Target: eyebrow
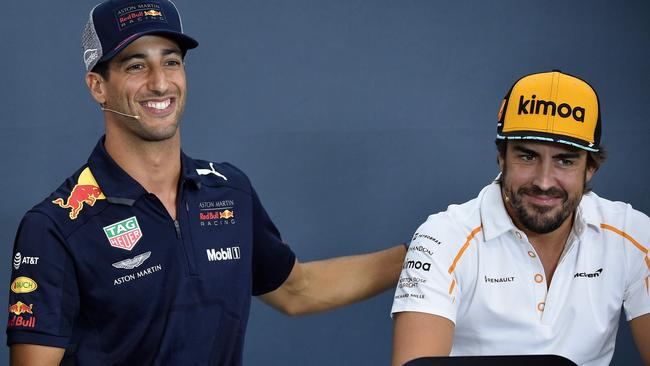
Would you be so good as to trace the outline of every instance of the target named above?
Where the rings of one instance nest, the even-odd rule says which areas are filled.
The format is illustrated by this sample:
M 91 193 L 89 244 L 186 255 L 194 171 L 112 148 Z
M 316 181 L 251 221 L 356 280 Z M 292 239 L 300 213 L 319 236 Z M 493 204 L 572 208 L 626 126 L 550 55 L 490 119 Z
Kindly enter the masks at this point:
M 576 159 L 580 157 L 580 154 L 577 152 L 569 152 L 567 153 L 561 153 L 554 156 L 554 158 L 559 159 Z
M 529 149 L 526 148 L 521 146 L 516 145 L 512 147 L 515 151 L 531 155 L 539 155 L 536 151 Z
M 128 54 L 124 55 L 120 60 L 119 58 L 118 62 L 121 66 L 122 65 L 134 59 L 146 59 L 147 55 L 143 53 L 135 53 L 133 54 Z M 177 54 L 178 56 L 182 56 L 181 50 L 176 48 L 173 48 L 169 49 L 164 49 L 160 52 L 162 56 L 167 56 L 171 54 Z
M 560 153 L 553 156 L 553 158 L 558 159 L 576 159 L 580 157 L 580 153 L 577 151 L 573 152 L 570 152 Z M 520 152 L 526 154 L 537 156 L 539 155 L 539 153 L 533 150 L 520 146 L 513 146 L 513 149 L 518 152 Z

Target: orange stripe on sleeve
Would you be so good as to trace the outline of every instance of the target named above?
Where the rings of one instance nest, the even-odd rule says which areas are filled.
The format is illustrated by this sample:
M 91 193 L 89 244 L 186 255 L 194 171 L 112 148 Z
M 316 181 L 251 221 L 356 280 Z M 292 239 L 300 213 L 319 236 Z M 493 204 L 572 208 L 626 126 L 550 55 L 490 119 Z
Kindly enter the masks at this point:
M 612 226 L 607 224 L 601 223 L 601 228 L 605 229 L 610 230 L 622 236 L 628 240 L 633 244 L 641 251 L 645 254 L 647 255 L 648 253 L 648 249 L 646 248 L 628 234 Z M 650 269 L 650 264 L 649 267 Z
M 473 230 L 467 238 L 466 241 L 457 254 L 451 265 L 448 270 L 449 275 L 450 274 L 454 271 L 457 264 L 457 263 L 464 253 L 465 251 L 469 246 L 471 241 L 477 233 L 481 231 L 481 225 Z
M 481 225 L 473 230 L 467 238 L 465 242 L 455 257 L 451 265 L 448 270 L 449 275 L 454 271 L 457 264 L 460 259 L 468 247 L 469 247 L 470 243 L 477 233 L 481 231 Z M 451 295 L 455 287 L 456 282 L 453 278 L 449 290 L 449 295 Z

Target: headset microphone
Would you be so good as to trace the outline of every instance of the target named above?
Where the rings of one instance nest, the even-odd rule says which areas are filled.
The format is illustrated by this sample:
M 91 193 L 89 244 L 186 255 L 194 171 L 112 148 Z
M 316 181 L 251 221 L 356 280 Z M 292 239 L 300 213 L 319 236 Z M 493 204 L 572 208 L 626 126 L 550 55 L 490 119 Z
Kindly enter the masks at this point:
M 120 115 L 133 118 L 137 120 L 141 119 L 140 118 L 140 116 L 123 113 L 112 109 L 106 108 L 102 106 L 100 110 L 112 112 L 117 114 Z

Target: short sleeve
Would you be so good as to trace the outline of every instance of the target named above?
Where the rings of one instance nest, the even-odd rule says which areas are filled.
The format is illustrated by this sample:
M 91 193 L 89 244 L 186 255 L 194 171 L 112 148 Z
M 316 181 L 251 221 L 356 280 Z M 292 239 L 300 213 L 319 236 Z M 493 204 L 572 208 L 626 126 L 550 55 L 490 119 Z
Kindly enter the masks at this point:
M 392 314 L 400 312 L 418 312 L 427 313 L 444 317 L 455 323 L 460 293 L 455 273 L 449 271 L 450 266 L 454 259 L 455 247 L 454 243 L 458 241 L 451 239 L 453 235 L 450 230 L 454 223 L 443 213 L 430 216 L 428 220 L 417 229 L 407 252 L 396 290 L 392 310 Z
M 79 307 L 79 299 L 76 278 L 72 259 L 65 245 L 65 240 L 51 219 L 42 213 L 30 211 L 25 216 L 20 224 L 14 244 L 12 273 L 9 294 L 9 311 L 7 327 L 7 345 L 19 343 L 34 344 L 65 348 L 68 344 Z
M 295 255 L 288 245 L 284 243 L 278 230 L 269 217 L 261 203 L 255 191 L 252 191 L 253 209 L 253 262 L 252 260 L 253 283 L 252 294 L 256 296 L 270 292 L 276 289 L 285 282 L 293 268 L 295 261 Z
M 625 240 L 629 242 L 624 246 L 627 250 L 628 270 L 628 277 L 626 283 L 627 287 L 625 292 L 623 305 L 626 313 L 626 317 L 628 321 L 639 316 L 650 313 L 650 260 L 648 256 L 648 247 L 650 244 L 650 218 L 642 213 L 629 207 L 627 215 L 625 228 L 622 234 Z

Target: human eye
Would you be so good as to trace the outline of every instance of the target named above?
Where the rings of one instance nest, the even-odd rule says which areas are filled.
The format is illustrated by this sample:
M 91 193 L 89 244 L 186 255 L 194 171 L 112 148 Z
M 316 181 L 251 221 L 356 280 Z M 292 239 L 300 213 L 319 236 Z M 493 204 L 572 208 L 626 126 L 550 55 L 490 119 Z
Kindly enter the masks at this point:
M 137 72 L 144 69 L 145 68 L 144 64 L 140 63 L 134 63 L 126 66 L 126 71 L 129 72 Z
M 179 59 L 170 59 L 165 61 L 164 65 L 168 67 L 179 67 L 182 65 L 182 61 Z
M 531 162 L 535 160 L 535 155 L 530 153 L 523 153 L 519 155 L 519 159 L 525 162 Z
M 575 161 L 572 159 L 563 158 L 558 160 L 558 164 L 561 166 L 567 167 L 572 166 L 575 164 Z

